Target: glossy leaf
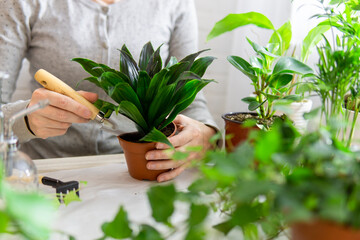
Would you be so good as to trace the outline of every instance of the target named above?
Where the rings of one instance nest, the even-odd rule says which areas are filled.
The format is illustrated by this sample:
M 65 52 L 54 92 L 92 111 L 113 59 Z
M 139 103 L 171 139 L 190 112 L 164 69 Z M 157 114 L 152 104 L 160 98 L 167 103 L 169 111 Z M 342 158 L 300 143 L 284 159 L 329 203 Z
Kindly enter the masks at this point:
M 211 63 L 217 58 L 214 57 L 202 57 L 204 58 L 200 58 L 194 61 L 194 63 L 191 68 L 190 71 L 196 74 L 200 77 L 201 77 L 205 74 L 206 70 Z
M 257 79 L 255 72 L 252 68 L 252 66 L 247 61 L 240 57 L 236 56 L 228 56 L 227 59 L 231 64 L 247 76 L 253 81 L 256 81 Z
M 148 117 L 147 119 L 149 124 L 153 124 L 153 123 L 156 119 L 166 107 L 170 102 L 175 91 L 176 86 L 177 85 L 173 84 L 165 87 L 159 91 L 150 104 L 148 113 Z
M 266 49 L 262 46 L 261 46 L 258 44 L 252 41 L 248 38 L 247 39 L 247 40 L 252 47 L 255 52 L 265 57 L 267 56 L 273 58 L 278 58 L 279 56 L 272 53 Z
M 209 50 L 210 49 L 205 49 L 200 51 L 199 51 L 195 53 L 189 55 L 182 59 L 180 62 L 189 62 L 189 68 L 186 70 L 190 70 L 191 67 L 195 60 L 201 53 Z
M 140 141 L 155 142 L 159 142 L 169 145 L 167 146 L 173 147 L 173 146 L 164 134 L 160 131 L 155 128 L 154 128 L 142 138 L 141 137 Z
M 178 61 L 176 57 L 172 56 L 171 56 L 168 63 L 167 62 L 166 68 L 168 68 L 178 63 Z
M 123 114 L 133 121 L 142 128 L 144 132 L 147 132 L 149 129 L 148 125 L 138 109 L 137 108 L 132 102 L 126 101 L 122 101 L 119 106 L 119 112 Z
M 151 57 L 153 55 L 154 51 L 153 47 L 151 43 L 152 42 L 149 42 L 145 44 L 141 52 L 139 60 L 139 66 L 140 70 L 146 70 Z
M 154 98 L 159 90 L 160 89 L 164 87 L 165 80 L 164 82 L 163 80 L 165 76 L 169 71 L 169 69 L 164 69 L 154 75 L 150 82 L 149 87 L 147 91 L 146 96 L 145 98 L 147 102 L 152 102 Z
M 274 29 L 274 27 L 270 20 L 265 16 L 262 14 L 255 12 L 248 12 L 250 13 L 234 14 L 230 14 L 221 20 L 217 22 L 207 37 L 207 41 L 226 32 L 231 31 L 239 27 L 245 26 L 251 24 L 255 25 L 261 28 L 270 29 Z
M 103 72 L 105 72 L 100 68 L 96 68 L 100 65 L 99 64 L 91 60 L 83 58 L 73 58 L 72 61 L 78 62 L 83 68 L 83 69 L 91 75 L 95 77 L 100 77 Z
M 169 116 L 163 124 L 162 122 L 162 128 L 174 120 L 177 115 L 188 107 L 194 100 L 198 92 L 209 83 L 212 81 L 208 80 L 202 80 L 196 88 L 192 95 L 188 95 L 187 97 L 181 97 L 182 101 L 179 101 L 179 102 L 175 107 Z
M 287 85 L 293 80 L 294 76 L 290 74 L 280 74 L 282 75 L 277 75 L 273 78 L 272 79 L 270 85 L 271 83 L 271 86 L 278 90 L 282 88 Z
M 160 54 L 160 46 L 151 56 L 148 63 L 146 70 L 151 78 L 156 74 L 162 69 L 162 60 Z
M 274 74 L 294 73 L 301 74 L 311 74 L 314 72 L 313 71 L 310 67 L 303 63 L 293 58 L 289 57 L 283 57 L 279 59 L 274 68 L 273 73 Z
M 129 51 L 126 47 L 127 46 L 123 45 L 122 49 L 118 51 L 120 51 L 120 72 L 122 72 L 124 74 L 130 79 L 131 85 L 135 90 L 137 85 L 138 73 L 139 69 L 136 63 L 132 57 Z
M 164 77 L 163 84 L 171 84 L 178 80 L 180 76 L 183 72 L 187 71 L 188 68 L 190 63 L 188 62 L 182 62 L 175 64 L 168 68 L 168 71 Z
M 136 93 L 128 83 L 122 82 L 123 83 L 118 83 L 116 86 L 111 89 L 109 89 L 108 95 L 115 101 L 118 103 L 120 103 L 124 101 L 128 101 L 134 104 L 141 114 L 143 114 L 143 108 L 141 103 Z
M 148 90 L 151 80 L 149 75 L 148 75 L 146 71 L 140 71 L 139 75 L 138 84 L 136 92 L 137 96 L 138 96 L 141 103 L 144 107 L 143 109 L 147 109 L 150 103 L 148 102 L 146 102 L 146 94 Z

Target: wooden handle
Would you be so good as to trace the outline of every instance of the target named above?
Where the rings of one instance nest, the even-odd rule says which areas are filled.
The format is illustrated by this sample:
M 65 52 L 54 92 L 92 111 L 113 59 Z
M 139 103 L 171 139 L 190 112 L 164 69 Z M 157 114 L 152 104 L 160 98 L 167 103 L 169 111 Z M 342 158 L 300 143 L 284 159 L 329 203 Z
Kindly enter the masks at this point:
M 99 109 L 98 109 L 90 102 L 77 92 L 61 80 L 50 73 L 43 69 L 41 69 L 36 72 L 34 77 L 36 81 L 40 83 L 41 85 L 47 89 L 67 96 L 84 105 L 90 109 L 92 113 L 91 119 L 94 119 L 99 112 Z

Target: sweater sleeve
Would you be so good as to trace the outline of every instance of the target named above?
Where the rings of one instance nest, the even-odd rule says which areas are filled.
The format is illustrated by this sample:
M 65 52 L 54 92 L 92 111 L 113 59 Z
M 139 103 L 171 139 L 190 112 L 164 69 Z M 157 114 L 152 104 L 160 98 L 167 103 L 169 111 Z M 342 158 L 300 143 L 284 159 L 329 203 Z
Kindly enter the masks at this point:
M 15 90 L 17 80 L 21 66 L 22 61 L 25 56 L 31 40 L 31 22 L 34 18 L 33 14 L 36 8 L 36 3 L 29 0 L 24 0 L 20 1 L 16 0 L 4 0 L 0 2 L 0 71 L 7 73 L 9 77 L 1 80 L 1 88 L 0 95 L 2 103 L 6 103 L 1 107 L 5 116 L 5 121 L 15 113 L 27 107 L 28 101 L 20 101 L 13 103 L 9 102 Z M 26 141 L 34 137 L 27 128 L 24 119 L 20 119 L 15 122 L 14 129 L 15 133 L 21 141 Z
M 172 33 L 169 46 L 170 46 L 170 56 L 175 56 L 179 60 L 189 54 L 196 52 L 198 49 L 198 32 L 197 17 L 196 12 L 195 5 L 193 0 L 179 0 L 179 5 L 176 10 L 174 21 L 175 26 Z M 218 127 L 215 122 L 208 109 L 206 100 L 204 95 L 202 91 L 200 91 L 191 105 L 181 113 L 185 115 L 212 127 L 218 130 Z

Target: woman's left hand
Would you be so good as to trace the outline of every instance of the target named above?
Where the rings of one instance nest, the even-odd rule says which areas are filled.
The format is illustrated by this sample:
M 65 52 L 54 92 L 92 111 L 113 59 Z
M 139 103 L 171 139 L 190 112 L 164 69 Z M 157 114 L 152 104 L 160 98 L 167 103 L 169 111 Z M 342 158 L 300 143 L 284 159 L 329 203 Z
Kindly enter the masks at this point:
M 156 150 L 152 150 L 146 153 L 145 157 L 148 160 L 147 167 L 150 170 L 156 170 L 171 169 L 170 171 L 160 174 L 157 178 L 157 182 L 162 182 L 170 180 L 174 178 L 184 171 L 191 161 L 192 160 L 200 158 L 203 152 L 211 147 L 209 140 L 215 133 L 216 131 L 212 128 L 200 122 L 190 118 L 183 115 L 178 115 L 173 122 L 177 125 L 179 133 L 169 138 L 169 140 L 175 148 L 176 151 L 186 151 L 186 148 L 190 146 L 202 146 L 204 151 L 191 153 L 186 160 L 173 160 L 169 159 L 169 153 L 163 150 L 171 148 L 167 145 L 162 143 L 156 143 Z

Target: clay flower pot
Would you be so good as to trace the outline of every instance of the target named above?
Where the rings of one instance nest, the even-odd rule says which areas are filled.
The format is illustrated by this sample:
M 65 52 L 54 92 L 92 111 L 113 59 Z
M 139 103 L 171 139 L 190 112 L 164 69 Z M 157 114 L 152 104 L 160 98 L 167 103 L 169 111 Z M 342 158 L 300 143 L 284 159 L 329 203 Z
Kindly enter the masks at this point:
M 258 130 L 259 128 L 255 126 L 253 127 L 245 127 L 243 126 L 243 122 L 235 120 L 232 120 L 231 117 L 232 116 L 240 114 L 250 114 L 254 116 L 254 117 L 258 115 L 255 113 L 235 112 L 231 112 L 223 115 L 222 116 L 225 122 L 225 135 L 230 135 L 231 137 L 230 139 L 225 141 L 225 147 L 227 151 L 228 152 L 232 152 L 236 147 L 237 146 L 248 138 L 249 132 L 253 130 Z
M 170 170 L 167 169 L 163 170 L 150 170 L 146 168 L 146 164 L 149 161 L 145 159 L 145 154 L 149 151 L 155 148 L 155 142 L 139 142 L 135 140 L 139 138 L 137 131 L 132 133 L 128 133 L 118 136 L 119 142 L 122 147 L 124 152 L 129 173 L 133 178 L 140 180 L 148 180 L 152 181 L 156 180 L 157 176 L 162 173 Z M 169 137 L 175 135 L 177 128 L 175 124 L 171 122 L 165 129 L 172 129 L 171 134 L 165 134 Z
M 356 240 L 360 239 L 360 230 L 357 230 L 337 224 L 321 220 L 317 220 L 312 222 L 306 223 L 299 223 L 293 224 L 291 228 L 292 234 L 292 240 L 317 240 L 321 239 L 332 240 Z

